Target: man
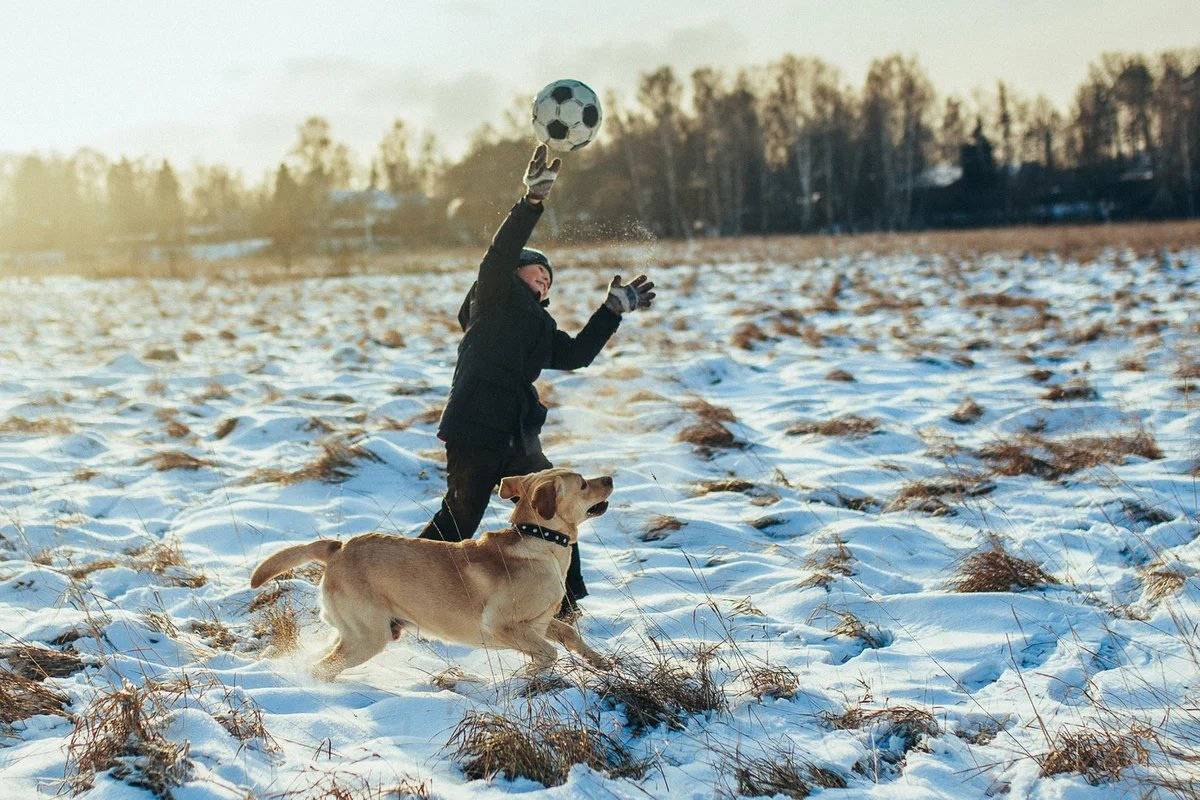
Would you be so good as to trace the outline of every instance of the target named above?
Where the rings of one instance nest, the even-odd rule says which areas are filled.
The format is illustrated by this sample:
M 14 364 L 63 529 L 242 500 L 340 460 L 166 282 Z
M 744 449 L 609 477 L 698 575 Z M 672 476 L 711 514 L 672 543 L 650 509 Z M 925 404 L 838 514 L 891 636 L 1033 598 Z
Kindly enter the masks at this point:
M 551 468 L 551 464 L 542 451 L 539 435 L 547 413 L 533 385 L 543 369 L 571 370 L 588 366 L 615 332 L 624 313 L 651 307 L 654 286 L 644 275 L 625 285 L 615 276 L 606 299 L 575 338 L 559 330 L 546 308 L 553 279 L 552 266 L 544 253 L 525 246 L 543 210 L 543 202 L 552 189 L 562 164 L 558 158 L 548 165 L 546 145 L 537 146 L 523 179 L 527 194 L 508 212 L 480 266 L 478 277 L 460 308 L 458 319 L 464 331 L 450 393 L 437 434 L 446 443 L 448 487 L 440 509 L 420 534 L 423 538 L 457 541 L 473 536 L 486 509 L 492 491 L 502 478 Z M 587 592 L 581 575 L 578 548 L 574 545 L 560 614 L 567 615 Z

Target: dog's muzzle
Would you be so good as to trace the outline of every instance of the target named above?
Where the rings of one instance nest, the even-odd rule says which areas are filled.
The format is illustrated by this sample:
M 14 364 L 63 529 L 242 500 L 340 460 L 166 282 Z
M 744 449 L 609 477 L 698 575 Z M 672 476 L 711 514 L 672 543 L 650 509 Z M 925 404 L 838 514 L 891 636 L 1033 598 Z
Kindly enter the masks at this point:
M 608 509 L 609 505 L 607 501 L 602 501 L 586 509 L 588 517 L 596 517 L 604 514 Z

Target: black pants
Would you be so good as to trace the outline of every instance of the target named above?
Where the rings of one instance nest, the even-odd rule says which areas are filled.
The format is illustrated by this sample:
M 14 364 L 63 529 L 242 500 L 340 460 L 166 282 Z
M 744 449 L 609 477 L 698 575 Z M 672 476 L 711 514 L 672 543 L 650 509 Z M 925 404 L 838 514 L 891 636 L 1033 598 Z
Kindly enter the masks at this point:
M 439 510 L 420 534 L 420 538 L 448 541 L 459 541 L 473 536 L 484 514 L 492 493 L 502 478 L 522 475 L 550 468 L 552 465 L 540 450 L 528 453 L 518 449 L 492 450 L 469 446 L 459 447 L 447 442 L 447 490 Z M 588 594 L 582 578 L 578 545 L 573 543 L 566 581 L 565 605 L 571 605 Z

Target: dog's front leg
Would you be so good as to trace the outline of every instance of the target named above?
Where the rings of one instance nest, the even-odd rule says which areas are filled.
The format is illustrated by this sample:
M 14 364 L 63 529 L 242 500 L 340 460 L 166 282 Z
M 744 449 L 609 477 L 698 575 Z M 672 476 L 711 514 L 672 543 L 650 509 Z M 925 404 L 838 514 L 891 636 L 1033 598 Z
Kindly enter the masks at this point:
M 530 672 L 535 674 L 544 670 L 553 665 L 557 656 L 557 652 L 552 644 L 533 630 L 528 623 L 512 623 L 493 631 L 494 639 L 503 645 L 524 653 L 531 658 Z
M 611 661 L 586 644 L 575 628 L 558 619 L 551 619 L 547 631 L 547 636 L 552 640 L 560 643 L 570 650 L 579 654 L 593 666 L 600 669 L 607 669 L 611 667 Z

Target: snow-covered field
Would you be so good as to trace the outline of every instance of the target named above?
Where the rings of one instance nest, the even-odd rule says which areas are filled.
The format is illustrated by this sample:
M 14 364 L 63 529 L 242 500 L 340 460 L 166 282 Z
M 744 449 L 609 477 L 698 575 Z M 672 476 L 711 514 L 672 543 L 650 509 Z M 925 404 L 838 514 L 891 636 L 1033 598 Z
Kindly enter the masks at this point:
M 1162 744 L 1196 754 L 1200 597 L 1196 447 L 1200 430 L 1200 252 L 1138 260 L 1117 252 L 1085 265 L 1061 259 L 864 257 L 825 262 L 649 268 L 661 291 L 654 311 L 629 317 L 593 367 L 575 374 L 546 373 L 546 451 L 555 463 L 616 478 L 613 510 L 585 526 L 581 539 L 588 596 L 579 628 L 596 648 L 631 660 L 667 657 L 713 678 L 718 709 L 682 713 L 680 725 L 637 726 L 565 652 L 555 670 L 566 682 L 530 691 L 521 656 L 407 638 L 328 685 L 306 674 L 330 635 L 316 615 L 316 570 L 253 592 L 247 585 L 252 566 L 282 544 L 382 530 L 409 536 L 430 517 L 443 488 L 442 450 L 433 433 L 459 339 L 453 316 L 470 274 L 348 278 L 285 283 L 55 280 L 0 282 L 0 646 L 38 645 L 80 656 L 32 689 L 2 669 L 0 797 L 31 797 L 89 784 L 88 758 L 99 768 L 87 797 L 146 797 L 146 767 L 172 763 L 173 797 L 383 797 L 395 785 L 437 797 L 701 797 L 746 790 L 766 763 L 795 767 L 823 798 L 1112 798 L 1137 796 L 1160 767 L 1184 775 L 1188 765 Z M 613 778 L 579 765 L 554 789 L 523 779 L 468 780 L 447 740 L 470 712 L 587 723 L 652 764 L 642 778 Z M 552 307 L 564 328 L 576 330 L 602 296 L 609 274 L 560 269 Z M 1056 770 L 1074 746 L 1134 762 L 1116 782 Z M 995 547 L 1026 561 L 1030 579 L 1008 591 L 955 591 L 1003 565 Z M 41 687 L 53 713 L 23 717 L 15 700 Z M 496 499 L 483 527 L 502 527 L 508 509 Z M 300 624 L 298 648 L 289 651 L 291 618 Z M 122 719 L 146 726 L 128 737 Z

